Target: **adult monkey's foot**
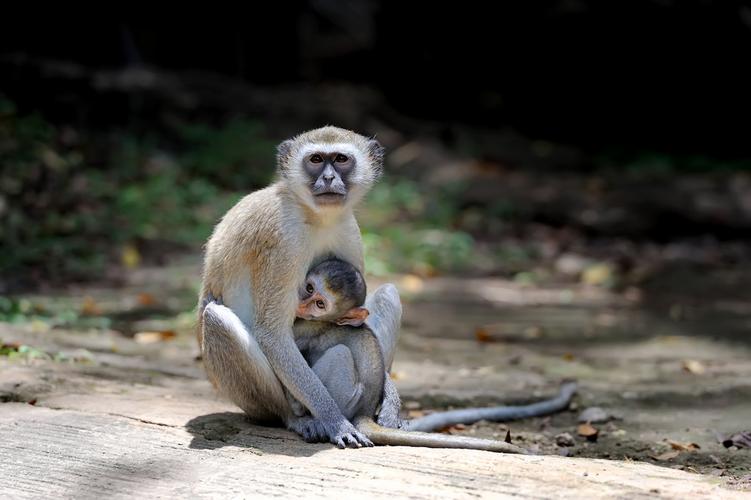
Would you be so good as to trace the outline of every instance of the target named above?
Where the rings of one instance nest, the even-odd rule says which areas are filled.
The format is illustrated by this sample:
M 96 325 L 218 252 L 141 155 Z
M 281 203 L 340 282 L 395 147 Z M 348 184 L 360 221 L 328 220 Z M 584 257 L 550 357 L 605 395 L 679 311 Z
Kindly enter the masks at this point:
M 340 420 L 329 422 L 322 422 L 327 432 L 329 441 L 341 448 L 350 447 L 355 448 L 359 448 L 363 446 L 370 447 L 375 446 L 365 434 L 361 432 L 350 422 L 343 418 Z
M 374 444 L 361 432 L 345 419 L 327 425 L 320 419 L 308 415 L 300 417 L 292 417 L 287 420 L 287 428 L 297 433 L 307 442 L 316 442 L 329 441 L 341 448 L 349 447 L 358 448 L 365 446 L 370 447 Z

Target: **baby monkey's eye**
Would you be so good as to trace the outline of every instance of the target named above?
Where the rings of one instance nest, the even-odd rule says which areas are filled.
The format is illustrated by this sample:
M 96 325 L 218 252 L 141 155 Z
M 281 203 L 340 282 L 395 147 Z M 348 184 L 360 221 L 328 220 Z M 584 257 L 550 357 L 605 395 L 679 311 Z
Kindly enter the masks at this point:
M 322 156 L 318 154 L 315 154 L 310 157 L 310 161 L 313 163 L 319 163 L 323 162 L 323 160 Z
M 337 154 L 335 161 L 338 163 L 344 163 L 348 161 L 350 159 L 345 155 L 341 154 Z
M 307 293 L 312 294 L 314 292 L 314 288 L 312 284 L 307 284 L 306 289 Z
M 318 300 L 317 302 L 316 300 L 316 306 L 320 309 L 325 309 L 325 305 L 323 301 L 322 300 Z

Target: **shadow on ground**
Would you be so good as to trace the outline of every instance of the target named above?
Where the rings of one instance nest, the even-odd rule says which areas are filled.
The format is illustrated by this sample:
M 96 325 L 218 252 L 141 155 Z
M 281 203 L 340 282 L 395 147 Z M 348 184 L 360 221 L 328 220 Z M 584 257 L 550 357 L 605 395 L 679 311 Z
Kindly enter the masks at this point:
M 305 443 L 296 435 L 290 431 L 277 427 L 271 427 L 252 424 L 244 413 L 226 412 L 219 412 L 200 416 L 190 420 L 185 426 L 186 430 L 193 435 L 189 448 L 194 449 L 217 449 L 227 446 L 235 446 L 245 448 L 259 455 L 270 453 L 301 457 L 310 457 L 323 450 L 331 447 L 327 445 L 316 445 Z M 285 441 L 298 441 L 300 446 L 279 445 Z

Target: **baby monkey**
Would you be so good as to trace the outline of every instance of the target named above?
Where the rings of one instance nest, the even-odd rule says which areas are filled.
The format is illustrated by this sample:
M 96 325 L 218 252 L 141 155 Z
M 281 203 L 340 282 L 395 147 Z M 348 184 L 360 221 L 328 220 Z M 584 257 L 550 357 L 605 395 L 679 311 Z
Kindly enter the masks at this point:
M 565 384 L 556 398 L 531 405 L 514 407 L 473 408 L 448 412 L 439 412 L 411 421 L 403 421 L 399 419 L 400 401 L 397 390 L 388 374 L 378 340 L 365 323 L 369 311 L 363 307 L 366 295 L 366 283 L 359 271 L 349 263 L 336 259 L 329 259 L 311 268 L 299 293 L 300 298 L 294 330 L 298 348 L 329 391 L 345 417 L 350 419 L 374 444 L 476 449 L 514 453 L 526 453 L 521 448 L 499 441 L 415 431 L 431 431 L 459 423 L 471 423 L 483 419 L 502 421 L 539 415 L 558 411 L 567 407 L 576 387 L 574 383 Z M 326 438 L 319 430 L 311 427 L 305 430 L 304 437 L 312 442 Z M 291 406 L 298 415 L 303 415 L 306 409 L 288 393 Z
M 372 331 L 364 323 L 370 313 L 364 306 L 367 292 L 366 283 L 361 274 L 353 265 L 338 259 L 329 259 L 314 266 L 307 274 L 305 282 L 299 293 L 300 301 L 296 310 L 297 320 L 294 325 L 295 341 L 303 356 L 327 388 L 345 417 L 349 419 L 364 415 L 374 417 L 379 406 L 377 424 L 394 428 L 399 426 L 400 401 L 396 389 L 387 372 L 379 343 Z M 287 392 L 288 399 L 296 414 L 301 416 L 306 410 Z

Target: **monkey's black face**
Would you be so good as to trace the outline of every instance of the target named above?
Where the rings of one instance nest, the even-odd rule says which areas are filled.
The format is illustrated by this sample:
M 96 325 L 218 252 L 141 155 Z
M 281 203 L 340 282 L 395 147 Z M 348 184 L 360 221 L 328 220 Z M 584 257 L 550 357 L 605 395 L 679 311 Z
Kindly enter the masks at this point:
M 310 178 L 310 190 L 317 205 L 336 205 L 343 204 L 346 200 L 348 192 L 348 178 L 354 167 L 356 161 L 350 155 L 338 152 L 325 153 L 321 152 L 308 155 L 304 161 L 305 170 Z

